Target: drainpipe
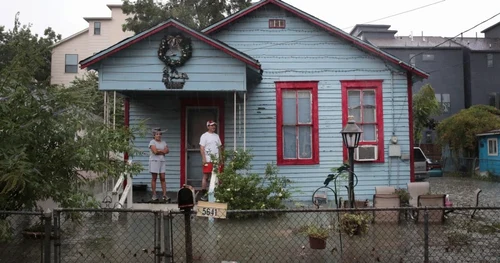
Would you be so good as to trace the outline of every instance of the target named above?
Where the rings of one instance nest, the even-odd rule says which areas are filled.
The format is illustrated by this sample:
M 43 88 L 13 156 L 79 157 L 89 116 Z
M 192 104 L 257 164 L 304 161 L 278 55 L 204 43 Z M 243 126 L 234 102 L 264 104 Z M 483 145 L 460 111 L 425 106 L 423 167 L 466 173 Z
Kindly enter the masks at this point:
M 243 94 L 243 150 L 246 151 L 246 114 L 247 116 L 246 107 L 246 90 Z
M 236 151 L 237 143 L 237 136 L 236 138 L 237 129 L 236 124 L 237 126 L 237 95 L 235 90 L 233 93 L 233 130 L 233 137 L 234 143 L 233 147 L 234 151 Z

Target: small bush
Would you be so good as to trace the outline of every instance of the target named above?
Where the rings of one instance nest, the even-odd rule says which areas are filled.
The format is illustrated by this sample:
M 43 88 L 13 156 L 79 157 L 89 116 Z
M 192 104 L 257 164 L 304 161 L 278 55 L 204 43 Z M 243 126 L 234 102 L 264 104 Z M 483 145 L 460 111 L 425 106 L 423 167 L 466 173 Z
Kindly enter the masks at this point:
M 287 178 L 278 176 L 278 169 L 276 165 L 272 164 L 267 164 L 264 176 L 254 173 L 248 173 L 251 168 L 250 162 L 254 157 L 247 151 L 225 151 L 222 156 L 224 163 L 224 168 L 222 172 L 218 174 L 220 184 L 215 188 L 215 196 L 216 202 L 228 203 L 228 209 L 235 210 L 251 210 L 274 209 L 281 209 L 285 208 L 284 201 L 290 198 L 291 194 L 286 185 L 292 182 Z M 240 217 L 245 214 L 239 214 Z

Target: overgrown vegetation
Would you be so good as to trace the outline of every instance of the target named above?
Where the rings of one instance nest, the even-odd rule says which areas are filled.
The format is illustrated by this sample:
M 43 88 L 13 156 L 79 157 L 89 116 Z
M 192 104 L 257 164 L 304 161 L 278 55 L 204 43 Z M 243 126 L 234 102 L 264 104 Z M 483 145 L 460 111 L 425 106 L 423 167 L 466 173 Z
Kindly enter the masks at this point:
M 103 96 L 96 91 L 95 83 L 79 82 L 67 88 L 49 85 L 51 44 L 58 38 L 50 29 L 46 30 L 47 36 L 42 37 L 32 34 L 29 26 L 21 26 L 17 15 L 14 29 L 7 31 L 0 30 L 0 189 L 0 210 L 33 210 L 37 201 L 51 198 L 65 207 L 84 207 L 96 205 L 91 195 L 87 194 L 83 187 L 91 175 L 99 178 L 116 177 L 125 171 L 136 175 L 142 168 L 138 165 L 128 166 L 121 160 L 109 160 L 109 152 L 134 154 L 135 150 L 129 142 L 133 139 L 133 132 L 125 127 L 118 127 L 114 130 L 103 124 L 102 118 L 94 114 L 100 106 L 96 102 Z
M 350 236 L 366 234 L 369 228 L 369 225 L 373 218 L 372 216 L 366 213 L 360 212 L 362 213 L 354 213 L 346 212 L 341 215 L 340 222 L 340 226 L 341 230 Z
M 469 108 L 461 110 L 460 112 L 442 121 L 437 127 L 438 139 L 438 143 L 443 146 L 449 146 L 450 149 L 454 157 L 476 157 L 478 149 L 476 134 L 498 129 L 500 129 L 500 110 L 497 109 L 491 106 L 481 105 L 475 105 Z
M 422 139 L 424 128 L 432 128 L 434 121 L 431 117 L 440 113 L 441 109 L 440 105 L 435 96 L 434 90 L 430 84 L 426 84 L 420 88 L 419 92 L 413 95 L 413 121 L 414 141 L 418 144 L 420 144 Z
M 250 172 L 253 156 L 247 151 L 238 150 L 234 151 L 230 151 L 225 151 L 222 155 L 224 162 L 224 169 L 218 176 L 220 183 L 215 190 L 215 197 L 217 202 L 228 203 L 228 209 L 235 210 L 251 210 L 274 209 L 281 209 L 285 208 L 284 201 L 290 198 L 291 193 L 288 187 L 291 181 L 285 177 L 278 176 L 278 166 L 268 163 L 264 175 Z

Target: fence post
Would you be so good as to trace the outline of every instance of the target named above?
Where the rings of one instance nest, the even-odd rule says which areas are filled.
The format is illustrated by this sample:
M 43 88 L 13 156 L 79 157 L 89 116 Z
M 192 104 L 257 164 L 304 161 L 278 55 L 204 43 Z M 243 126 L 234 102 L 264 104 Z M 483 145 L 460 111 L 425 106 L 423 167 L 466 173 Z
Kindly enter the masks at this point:
M 185 236 L 186 256 L 186 263 L 192 263 L 193 259 L 192 246 L 192 239 L 191 220 L 191 209 L 186 209 L 184 210 L 185 228 Z
M 160 253 L 161 247 L 161 227 L 160 216 L 160 212 L 156 211 L 154 213 L 154 256 L 155 260 L 153 260 L 157 263 L 161 263 L 161 257 Z
M 52 224 L 52 213 L 50 209 L 46 209 L 48 210 L 43 214 L 44 226 L 45 233 L 44 238 L 44 263 L 50 263 L 51 259 L 51 244 Z
M 429 214 L 427 208 L 424 211 L 424 262 L 427 263 L 429 262 Z
M 55 210 L 53 221 L 54 219 L 54 233 L 55 237 L 54 242 L 54 263 L 59 263 L 60 261 L 60 248 L 61 244 L 60 233 L 60 211 Z
M 162 219 L 163 217 L 164 237 L 164 250 L 165 262 L 173 262 L 173 258 L 172 239 L 172 228 L 171 230 L 172 224 L 172 216 L 170 212 L 170 211 L 163 213 Z

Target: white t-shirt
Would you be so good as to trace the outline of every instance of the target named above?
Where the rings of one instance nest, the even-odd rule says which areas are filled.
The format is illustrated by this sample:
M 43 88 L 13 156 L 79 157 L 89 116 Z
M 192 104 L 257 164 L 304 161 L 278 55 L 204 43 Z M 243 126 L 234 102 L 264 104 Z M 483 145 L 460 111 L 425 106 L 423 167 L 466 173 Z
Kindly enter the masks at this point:
M 218 157 L 219 155 L 219 148 L 222 144 L 218 134 L 214 133 L 205 132 L 200 138 L 200 146 L 202 146 L 205 148 L 205 152 L 206 162 L 211 162 L 210 154 L 212 154 Z
M 150 146 L 155 145 L 156 149 L 159 150 L 164 150 L 167 145 L 166 142 L 162 141 L 159 142 L 154 139 L 152 140 L 151 140 L 149 144 L 150 151 L 150 155 L 149 159 L 151 160 L 162 161 L 166 160 L 164 155 L 155 155 L 152 150 Z

